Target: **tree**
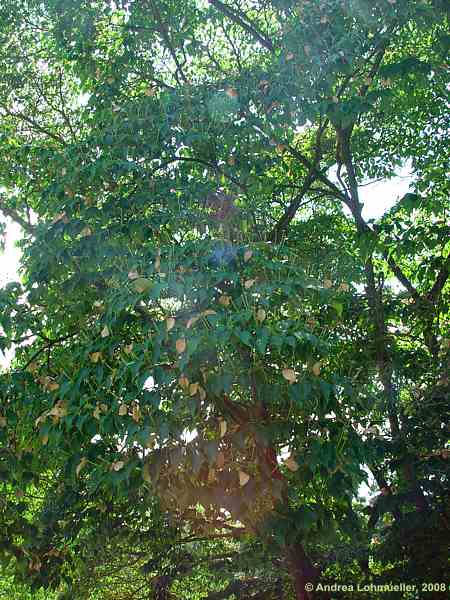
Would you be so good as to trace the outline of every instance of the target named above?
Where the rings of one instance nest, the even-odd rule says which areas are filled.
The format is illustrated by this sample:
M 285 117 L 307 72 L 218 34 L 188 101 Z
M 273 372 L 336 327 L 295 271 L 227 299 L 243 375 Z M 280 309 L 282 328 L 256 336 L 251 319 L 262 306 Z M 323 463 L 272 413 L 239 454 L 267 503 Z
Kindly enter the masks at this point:
M 73 592 L 84 571 L 76 553 L 108 566 L 112 525 L 120 526 L 115 556 L 127 555 L 127 528 L 138 538 L 137 566 L 152 594 L 184 593 L 173 581 L 206 558 L 192 543 L 183 559 L 177 549 L 180 540 L 199 540 L 240 562 L 250 546 L 256 562 L 243 572 L 252 576 L 213 587 L 209 598 L 290 592 L 281 574 L 288 571 L 297 599 L 321 597 L 307 586 L 349 574 L 366 581 L 408 577 L 417 582 L 444 579 L 448 523 L 448 376 L 448 276 L 449 272 L 446 91 L 448 84 L 448 8 L 441 1 L 218 2 L 152 0 L 108 3 L 66 0 L 6 2 L 0 10 L 3 71 L 0 80 L 2 213 L 23 226 L 21 281 L 8 284 L 1 292 L 2 349 L 15 347 L 14 363 L 1 374 L 0 468 L 5 482 L 3 557 L 30 584 Z M 361 189 L 367 179 L 388 178 L 408 160 L 415 175 L 411 190 L 378 221 L 365 220 Z M 362 511 L 355 502 L 359 486 L 370 471 L 380 491 L 374 505 Z M 169 566 L 162 568 L 155 543 L 144 539 L 151 532 L 170 531 Z M 369 567 L 369 557 L 383 565 L 379 570 Z M 270 556 L 276 569 L 264 573 Z

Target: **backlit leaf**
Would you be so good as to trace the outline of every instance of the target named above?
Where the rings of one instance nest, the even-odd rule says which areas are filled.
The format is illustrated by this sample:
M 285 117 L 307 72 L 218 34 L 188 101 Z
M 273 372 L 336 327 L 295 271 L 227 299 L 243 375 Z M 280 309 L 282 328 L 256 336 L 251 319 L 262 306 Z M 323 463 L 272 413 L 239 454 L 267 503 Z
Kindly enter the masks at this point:
M 176 322 L 175 318 L 171 317 L 167 317 L 169 318 L 166 318 L 166 330 L 169 332 L 175 326 Z
M 239 483 L 241 487 L 245 486 L 249 481 L 250 479 L 250 475 L 249 475 L 245 472 L 241 470 L 240 469 L 238 474 L 239 476 Z
M 294 472 L 298 470 L 299 469 L 299 465 L 298 464 L 292 456 L 290 457 L 289 457 L 284 461 L 284 465 L 291 471 Z
M 221 438 L 225 436 L 227 431 L 227 422 L 223 419 L 222 418 L 219 422 L 219 433 Z
M 285 368 L 282 370 L 282 374 L 284 378 L 285 379 L 290 383 L 295 383 L 297 380 L 297 376 L 294 370 L 290 368 Z
M 246 250 L 245 251 L 243 257 L 244 258 L 244 262 L 247 262 L 252 258 L 253 254 L 252 250 L 248 249 Z
M 230 305 L 231 301 L 231 297 L 227 295 L 221 295 L 219 298 L 218 302 L 223 306 L 227 307 Z
M 185 352 L 187 346 L 186 339 L 184 338 L 178 338 L 176 342 L 176 350 L 178 354 Z

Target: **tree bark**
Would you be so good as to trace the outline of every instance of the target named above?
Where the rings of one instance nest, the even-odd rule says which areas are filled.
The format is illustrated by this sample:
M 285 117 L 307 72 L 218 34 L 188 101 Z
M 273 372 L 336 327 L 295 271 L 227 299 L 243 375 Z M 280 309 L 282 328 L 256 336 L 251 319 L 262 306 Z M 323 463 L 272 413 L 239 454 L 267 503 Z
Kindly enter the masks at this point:
M 287 549 L 287 557 L 291 576 L 293 580 L 296 600 L 312 600 L 316 597 L 314 590 L 317 581 L 320 574 L 320 570 L 314 566 L 306 554 L 302 545 L 299 543 Z

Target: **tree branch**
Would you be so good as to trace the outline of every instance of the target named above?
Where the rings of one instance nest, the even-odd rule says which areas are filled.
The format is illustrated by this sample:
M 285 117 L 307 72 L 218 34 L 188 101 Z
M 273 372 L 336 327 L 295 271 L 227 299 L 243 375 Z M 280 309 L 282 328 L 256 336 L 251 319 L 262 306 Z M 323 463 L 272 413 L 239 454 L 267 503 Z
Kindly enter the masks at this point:
M 435 281 L 435 282 L 427 296 L 430 302 L 434 305 L 436 302 L 450 275 L 450 254 L 445 261 Z
M 79 333 L 78 330 L 66 335 L 61 337 L 54 340 L 47 340 L 48 343 L 43 346 L 33 354 L 22 369 L 24 371 L 29 367 L 34 360 L 44 352 L 52 348 L 52 347 L 73 337 Z
M 299 192 L 286 209 L 283 215 L 269 235 L 269 240 L 277 243 L 280 241 L 283 234 L 287 229 L 301 205 L 304 197 L 310 189 L 315 180 L 315 175 L 310 172 L 307 176 Z
M 251 24 L 240 15 L 236 13 L 229 7 L 224 4 L 219 0 L 209 0 L 210 4 L 214 6 L 217 10 L 227 16 L 232 21 L 240 26 L 251 35 L 263 46 L 271 52 L 274 52 L 275 48 L 271 40 L 269 39 L 256 29 L 254 25 Z
M 343 194 L 318 168 L 322 155 L 321 138 L 329 122 L 326 118 L 318 129 L 316 139 L 314 155 L 314 160 L 310 161 L 305 155 L 297 151 L 297 149 L 291 146 L 288 147 L 292 155 L 304 165 L 308 169 L 308 173 L 302 185 L 298 194 L 286 209 L 283 216 L 274 228 L 268 238 L 273 241 L 279 241 L 282 235 L 294 217 L 302 202 L 303 198 L 310 190 L 313 183 L 318 180 L 325 184 L 329 189 L 328 193 L 343 200 Z M 324 189 L 322 193 L 327 193 Z
M 22 113 L 18 112 L 13 112 L 3 105 L 1 107 L 5 112 L 9 116 L 13 118 L 17 118 L 29 124 L 32 128 L 41 133 L 51 138 L 61 144 L 65 146 L 65 140 L 57 134 L 53 132 L 48 130 L 42 126 L 33 119 Z
M 3 214 L 11 219 L 15 222 L 19 224 L 27 233 L 32 234 L 34 233 L 34 227 L 22 217 L 19 214 L 16 210 L 6 207 L 2 202 L 0 205 L 0 210 Z
M 336 198 L 346 202 L 348 202 L 348 197 L 320 170 L 305 156 L 295 148 L 289 145 L 287 147 L 294 158 L 295 158 L 308 169 L 311 173 L 315 175 L 317 180 L 321 181 L 324 184 L 331 190 Z
M 199 158 L 193 157 L 173 157 L 162 163 L 152 171 L 152 175 L 157 171 L 174 162 L 191 162 L 201 164 L 219 173 L 236 185 L 241 191 L 246 192 L 247 190 L 246 186 L 244 185 L 238 180 L 219 167 L 218 165 Z
M 383 388 L 387 408 L 391 434 L 394 439 L 400 437 L 401 433 L 399 420 L 395 405 L 396 396 L 393 381 L 393 363 L 386 343 L 387 339 L 387 332 L 382 293 L 376 286 L 375 273 L 373 258 L 369 255 L 364 266 L 366 277 L 366 292 L 374 329 L 374 342 L 377 367 Z M 344 129 L 336 129 L 349 184 L 350 197 L 347 197 L 348 205 L 354 217 L 358 233 L 364 233 L 371 230 L 362 217 L 359 199 L 358 185 L 350 145 L 352 126 Z M 415 495 L 416 506 L 419 511 L 427 510 L 427 501 L 421 489 L 411 464 L 403 464 L 401 471 L 405 479 L 411 487 Z
M 180 76 L 184 83 L 189 83 L 178 60 L 175 50 L 172 45 L 169 35 L 168 29 L 163 21 L 160 13 L 158 8 L 153 0 L 147 0 L 153 14 L 154 18 L 157 23 L 157 28 L 166 44 L 169 51 L 174 61 L 177 70 Z
M 396 263 L 392 257 L 385 252 L 384 257 L 388 263 L 389 266 L 397 278 L 400 282 L 416 301 L 420 301 L 421 297 L 416 289 L 400 268 Z

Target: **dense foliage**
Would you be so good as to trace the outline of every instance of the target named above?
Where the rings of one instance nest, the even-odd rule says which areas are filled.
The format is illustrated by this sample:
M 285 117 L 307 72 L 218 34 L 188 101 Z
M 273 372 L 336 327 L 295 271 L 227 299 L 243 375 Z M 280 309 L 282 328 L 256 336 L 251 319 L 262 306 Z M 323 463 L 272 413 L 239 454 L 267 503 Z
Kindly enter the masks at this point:
M 448 105 L 448 4 L 439 0 L 127 0 L 3 0 L 0 9 L 0 213 L 23 226 L 21 277 L 0 289 L 0 350 L 14 349 L 14 361 L 0 373 L 0 565 L 4 597 L 112 600 L 151 599 L 373 598 L 376 591 L 325 592 L 326 584 L 416 584 L 417 592 L 381 592 L 378 598 L 420 598 L 423 583 L 438 584 L 425 597 L 444 597 L 449 535 L 449 345 Z M 378 219 L 367 219 L 363 187 L 370 180 L 391 178 L 405 164 L 412 170 L 411 189 L 404 197 L 379 200 L 392 207 Z M 357 495 L 364 480 L 373 487 L 373 501 Z

